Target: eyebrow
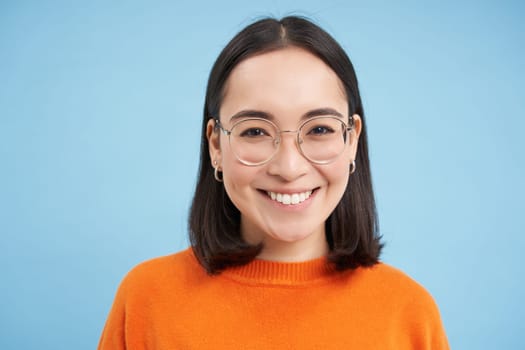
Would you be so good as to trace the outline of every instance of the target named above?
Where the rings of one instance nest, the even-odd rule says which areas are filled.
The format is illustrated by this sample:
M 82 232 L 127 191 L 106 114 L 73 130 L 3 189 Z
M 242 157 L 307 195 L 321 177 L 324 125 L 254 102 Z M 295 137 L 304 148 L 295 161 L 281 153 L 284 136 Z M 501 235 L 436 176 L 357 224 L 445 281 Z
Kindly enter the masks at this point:
M 230 122 L 238 119 L 245 118 L 260 118 L 269 120 L 273 121 L 275 118 L 271 113 L 263 111 L 257 110 L 243 110 L 238 112 L 231 117 L 230 118 Z M 340 118 L 345 118 L 342 114 L 336 110 L 328 107 L 323 107 L 325 108 L 320 108 L 312 110 L 307 112 L 301 116 L 301 120 L 309 119 L 310 118 L 320 116 L 325 116 L 327 115 L 332 116 L 336 116 Z

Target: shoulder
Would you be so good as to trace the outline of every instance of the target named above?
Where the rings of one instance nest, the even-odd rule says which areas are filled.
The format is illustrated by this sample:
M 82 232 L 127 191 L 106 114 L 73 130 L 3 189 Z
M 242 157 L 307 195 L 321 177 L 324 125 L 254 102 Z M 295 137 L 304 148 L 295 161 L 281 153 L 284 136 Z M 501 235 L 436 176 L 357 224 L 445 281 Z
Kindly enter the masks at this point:
M 173 271 L 191 267 L 193 256 L 191 248 L 186 249 L 176 253 L 164 256 L 153 258 L 142 262 L 138 264 L 130 270 L 127 276 L 137 276 L 148 275 L 152 273 L 168 273 Z
M 384 263 L 379 263 L 374 266 L 360 271 L 363 275 L 367 275 L 370 296 L 374 299 L 376 303 L 399 319 L 405 322 L 420 326 L 424 324 L 430 327 L 441 327 L 441 319 L 438 307 L 433 297 L 427 289 L 418 282 L 401 270 Z
M 379 304 L 383 303 L 393 305 L 398 309 L 408 313 L 416 312 L 438 314 L 437 306 L 433 297 L 425 287 L 401 270 L 385 263 L 379 263 L 371 267 L 363 268 L 358 268 L 353 275 L 354 282 L 361 286 L 368 297 L 373 299 Z
M 401 270 L 388 264 L 380 262 L 370 267 L 363 267 L 356 270 L 356 277 L 365 279 L 369 283 L 375 284 L 379 288 L 386 288 L 390 290 L 395 289 L 406 293 L 406 292 L 418 294 L 428 294 L 425 288 L 419 283 L 407 274 Z
M 184 285 L 190 280 L 206 275 L 205 271 L 198 263 L 193 254 L 191 247 L 174 254 L 154 258 L 140 263 L 131 269 L 126 275 L 121 283 L 120 289 L 127 294 L 140 294 L 154 290 L 161 286 L 165 289 L 168 285 L 175 289 L 179 285 Z
M 385 263 L 379 263 L 373 266 L 365 268 L 361 267 L 352 272 L 347 280 L 349 289 L 353 291 L 356 300 L 360 301 L 360 308 L 365 310 L 368 315 L 385 326 L 383 331 L 394 339 L 412 344 L 411 348 L 424 349 L 448 349 L 448 344 L 438 307 L 432 295 L 422 285 L 402 271 Z

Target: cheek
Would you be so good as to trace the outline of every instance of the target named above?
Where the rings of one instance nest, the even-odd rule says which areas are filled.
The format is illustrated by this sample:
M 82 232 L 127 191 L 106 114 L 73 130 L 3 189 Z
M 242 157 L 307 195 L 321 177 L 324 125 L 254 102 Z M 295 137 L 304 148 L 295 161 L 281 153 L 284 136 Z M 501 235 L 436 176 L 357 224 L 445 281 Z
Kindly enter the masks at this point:
M 338 190 L 343 192 L 346 188 L 348 182 L 349 172 L 350 163 L 345 160 L 346 159 L 341 159 L 336 162 L 331 164 L 327 166 L 322 168 L 322 173 L 328 183 L 333 186 Z
M 230 199 L 238 208 L 241 201 L 249 200 L 253 196 L 252 185 L 257 176 L 257 169 L 246 166 L 238 162 L 234 156 L 225 156 L 223 159 L 223 177 L 225 189 Z
M 349 163 L 356 158 L 357 154 L 358 140 L 354 132 L 352 132 L 351 137 L 351 141 L 347 148 L 346 154 L 346 158 L 347 158 Z
M 221 162 L 221 169 L 225 178 L 226 182 L 226 178 L 242 176 L 242 171 L 241 164 L 237 160 L 230 148 L 229 142 L 227 137 L 221 137 L 220 144 L 222 157 Z

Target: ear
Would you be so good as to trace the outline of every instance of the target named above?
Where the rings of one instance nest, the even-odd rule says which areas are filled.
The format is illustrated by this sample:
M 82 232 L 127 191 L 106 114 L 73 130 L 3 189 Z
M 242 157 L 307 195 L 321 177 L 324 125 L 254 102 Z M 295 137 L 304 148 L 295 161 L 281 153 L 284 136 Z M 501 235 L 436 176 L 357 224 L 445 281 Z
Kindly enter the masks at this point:
M 220 138 L 220 132 L 215 126 L 215 120 L 212 118 L 210 118 L 207 124 L 206 130 L 206 134 L 208 142 L 210 160 L 213 167 L 214 162 L 215 160 L 220 167 L 222 157 L 221 159 Z
M 362 121 L 359 115 L 355 114 L 351 117 L 353 117 L 354 125 L 350 133 L 350 161 L 355 160 L 357 152 L 359 138 L 362 128 Z

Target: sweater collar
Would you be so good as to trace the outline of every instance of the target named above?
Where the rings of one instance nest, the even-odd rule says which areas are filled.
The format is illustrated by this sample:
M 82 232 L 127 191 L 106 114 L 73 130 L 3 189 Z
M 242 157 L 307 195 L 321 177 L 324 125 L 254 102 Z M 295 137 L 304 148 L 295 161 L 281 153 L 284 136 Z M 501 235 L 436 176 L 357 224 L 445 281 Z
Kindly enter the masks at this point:
M 243 266 L 229 268 L 222 272 L 223 276 L 240 282 L 259 285 L 263 284 L 270 285 L 308 285 L 314 283 L 320 283 L 331 279 L 340 275 L 335 269 L 335 267 L 327 261 L 326 257 L 322 257 L 316 259 L 300 262 L 280 262 L 257 259 Z

